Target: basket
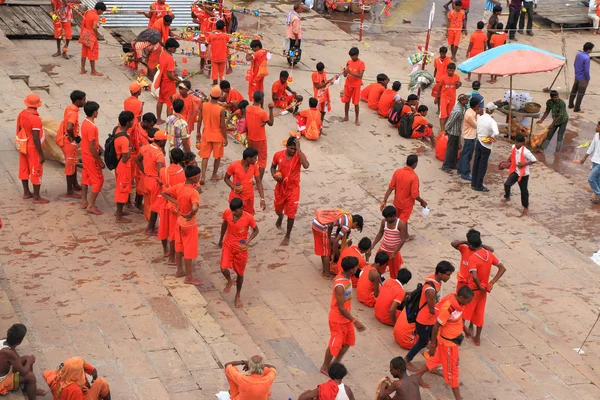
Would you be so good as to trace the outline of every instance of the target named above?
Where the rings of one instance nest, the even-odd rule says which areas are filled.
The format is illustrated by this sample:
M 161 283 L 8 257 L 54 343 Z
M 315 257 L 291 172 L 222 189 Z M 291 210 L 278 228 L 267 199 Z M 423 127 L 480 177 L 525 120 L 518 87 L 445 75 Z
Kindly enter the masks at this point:
M 542 106 L 540 104 L 533 102 L 526 102 L 524 106 L 524 112 L 529 113 L 536 113 L 540 112 Z

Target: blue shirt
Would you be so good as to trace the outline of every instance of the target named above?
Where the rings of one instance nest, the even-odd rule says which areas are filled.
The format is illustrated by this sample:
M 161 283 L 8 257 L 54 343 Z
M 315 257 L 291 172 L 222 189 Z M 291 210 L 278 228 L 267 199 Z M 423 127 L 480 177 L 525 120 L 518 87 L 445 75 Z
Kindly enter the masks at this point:
M 580 51 L 577 55 L 574 62 L 575 76 L 575 80 L 590 80 L 590 55 L 584 51 Z
M 484 99 L 482 95 L 477 90 L 473 90 L 465 94 L 468 96 L 469 96 L 469 101 L 466 105 L 467 109 L 470 108 L 470 100 L 474 98 L 481 100 L 479 102 L 480 107 L 483 108 L 484 106 Z
M 493 9 L 496 4 L 494 3 L 490 0 L 486 0 L 485 3 L 485 10 L 489 11 L 493 11 Z

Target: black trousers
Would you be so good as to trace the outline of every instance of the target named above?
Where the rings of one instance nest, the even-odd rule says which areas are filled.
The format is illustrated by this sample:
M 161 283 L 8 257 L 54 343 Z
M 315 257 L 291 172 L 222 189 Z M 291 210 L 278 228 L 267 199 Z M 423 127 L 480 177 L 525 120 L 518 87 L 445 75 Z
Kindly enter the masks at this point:
M 529 198 L 528 185 L 529 175 L 524 175 L 519 182 L 519 176 L 516 172 L 512 172 L 508 177 L 504 184 L 505 192 L 504 198 L 510 198 L 511 192 L 511 187 L 516 183 L 518 183 L 521 193 L 521 203 L 524 208 L 528 208 L 529 204 Z
M 519 19 L 521 11 L 520 9 L 518 10 L 509 10 L 509 14 L 505 30 L 508 34 L 509 35 L 509 39 L 514 39 L 515 37 L 517 26 Z
M 488 163 L 491 152 L 491 150 L 485 147 L 477 140 L 473 165 L 471 186 L 476 189 L 483 189 L 483 182 L 485 175 L 487 171 Z
M 569 107 L 574 109 L 574 111 L 580 111 L 582 101 L 587 89 L 590 80 L 575 80 L 570 93 L 569 102 Z
M 448 139 L 447 148 L 444 159 L 444 162 L 441 169 L 448 169 L 453 170 L 457 169 L 458 152 L 458 148 L 460 143 L 460 136 L 448 135 Z
M 430 340 L 433 328 L 433 325 L 423 325 L 417 322 L 415 324 L 416 332 L 418 336 L 418 340 L 417 341 L 406 355 L 406 360 L 410 362 L 422 349 L 426 348 Z
M 527 31 L 528 33 L 532 33 L 533 16 L 534 8 L 534 4 L 533 0 L 528 2 L 523 2 L 523 6 L 526 10 L 526 12 L 521 12 L 519 20 L 519 31 L 523 31 L 525 24 L 525 18 L 527 18 Z

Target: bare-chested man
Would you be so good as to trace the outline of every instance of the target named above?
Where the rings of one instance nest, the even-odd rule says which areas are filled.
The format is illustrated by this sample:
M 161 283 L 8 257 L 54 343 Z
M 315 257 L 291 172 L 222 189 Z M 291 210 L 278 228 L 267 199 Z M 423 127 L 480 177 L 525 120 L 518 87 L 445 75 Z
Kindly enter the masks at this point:
M 402 357 L 396 357 L 390 361 L 390 374 L 398 380 L 391 382 L 388 377 L 381 384 L 377 399 L 380 400 L 400 399 L 405 400 L 421 400 L 418 379 L 414 376 L 410 376 L 406 374 L 406 363 Z

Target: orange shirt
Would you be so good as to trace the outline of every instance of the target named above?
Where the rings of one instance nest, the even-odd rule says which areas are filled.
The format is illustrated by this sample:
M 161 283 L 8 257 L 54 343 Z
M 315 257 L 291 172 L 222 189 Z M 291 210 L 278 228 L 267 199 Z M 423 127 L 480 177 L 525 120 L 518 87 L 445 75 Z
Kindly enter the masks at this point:
M 419 127 L 420 126 L 429 124 L 425 117 L 418 113 L 417 112 L 414 116 L 412 128 L 413 128 L 413 130 Z
M 260 65 L 264 62 L 267 62 L 267 50 L 263 49 L 260 49 L 253 54 L 253 61 L 252 59 L 251 66 L 252 76 L 254 76 L 258 73 Z M 263 79 L 265 78 L 261 78 L 259 79 Z
M 81 149 L 82 157 L 95 157 L 92 153 L 89 148 L 89 144 L 91 141 L 95 141 L 95 146 L 93 150 L 98 155 L 99 147 L 99 138 L 98 129 L 97 125 L 93 122 L 86 118 L 81 125 Z
M 402 348 L 407 349 L 411 349 L 416 342 L 416 338 L 415 323 L 409 323 L 407 320 L 406 311 L 405 309 L 397 314 L 396 324 L 394 325 L 393 334 L 396 341 Z
M 230 88 L 226 98 L 226 103 L 230 104 L 233 102 L 239 102 L 243 100 L 244 100 L 244 98 L 242 94 L 238 91 L 232 88 Z
M 382 95 L 386 89 L 382 84 L 377 83 L 372 86 L 372 87 L 369 93 L 368 100 L 368 106 L 370 109 L 377 110 L 379 106 L 380 98 L 381 100 Z
M 427 301 L 425 293 L 429 290 L 433 290 L 435 293 L 434 299 L 434 303 L 437 303 L 439 301 L 441 286 L 441 282 L 435 281 L 435 274 L 432 274 L 425 279 L 426 284 L 423 285 L 419 306 L 421 308 L 417 316 L 416 321 L 423 325 L 435 325 L 435 314 L 431 314 L 427 305 L 426 306 Z M 428 282 L 432 284 L 426 283 Z
M 492 265 L 498 265 L 500 262 L 495 255 L 491 252 L 485 249 L 481 249 L 474 252 L 472 256 L 470 257 L 468 262 L 469 266 L 469 271 L 477 271 L 477 276 L 481 284 L 481 286 L 485 287 L 489 284 L 489 280 L 491 272 Z M 473 280 L 470 280 L 469 285 L 472 289 L 477 289 L 477 286 Z
M 227 45 L 230 41 L 230 37 L 226 34 L 222 32 L 218 31 L 214 33 L 207 36 L 206 39 L 207 43 L 211 46 L 211 51 L 212 61 L 217 62 L 223 62 L 227 61 L 227 51 L 228 53 Z
M 161 40 L 163 44 L 169 39 L 170 35 L 170 26 L 166 26 L 164 22 L 164 18 L 161 17 L 154 22 L 152 26 L 152 29 L 159 31 L 161 35 Z
M 356 61 L 349 60 L 346 65 L 346 69 L 350 72 L 357 74 L 366 70 L 365 63 L 360 59 Z M 363 83 L 362 79 L 353 76 L 348 74 L 346 78 L 345 86 L 351 87 L 355 87 L 360 88 Z
M 114 145 L 116 152 L 117 158 L 121 158 L 121 159 L 120 162 L 126 165 L 131 165 L 131 156 L 125 163 L 121 157 L 125 153 L 130 153 L 130 146 L 129 135 L 123 136 L 119 137 L 114 140 Z M 118 129 L 115 134 L 121 133 Z
M 300 178 L 301 166 L 299 153 L 297 151 L 292 157 L 288 159 L 287 150 L 286 149 L 276 152 L 273 157 L 272 164 L 276 166 L 278 171 L 281 172 L 283 179 L 281 182 L 285 182 L 286 187 L 289 188 L 299 186 L 300 182 Z
M 282 84 L 280 80 L 277 80 L 273 83 L 272 88 L 272 92 L 274 95 L 274 99 L 272 100 L 277 101 L 275 98 L 280 99 L 285 99 L 286 95 L 287 97 L 286 90 L 288 86 L 287 81 L 286 82 Z
M 458 337 L 463 331 L 463 320 L 462 315 L 464 307 L 458 303 L 455 293 L 451 293 L 442 298 L 436 307 L 436 320 L 440 325 L 438 333 L 438 342 L 442 342 L 449 347 L 453 347 L 458 345 L 449 340 L 445 340 L 444 338 L 451 339 Z
M 266 134 L 265 123 L 269 120 L 269 116 L 267 112 L 259 106 L 249 105 L 246 109 L 247 138 L 248 140 L 255 141 L 266 141 Z
M 24 129 L 27 135 L 27 147 L 30 149 L 35 147 L 33 140 L 33 130 L 40 130 L 40 142 L 43 143 L 44 139 L 43 127 L 42 126 L 42 121 L 36 109 L 28 108 L 19 113 L 17 120 L 17 134 L 20 129 Z
M 407 103 L 404 103 L 402 108 L 401 111 L 401 117 L 414 111 L 412 109 Z
M 130 96 L 124 100 L 124 111 L 131 111 L 134 115 L 136 120 L 134 124 L 137 123 L 142 116 L 143 112 L 143 102 L 138 98 L 134 96 Z
M 400 210 L 413 208 L 415 199 L 419 196 L 419 180 L 414 170 L 408 166 L 396 170 L 393 175 L 389 185 L 389 188 L 394 190 L 394 197 L 393 206 Z
M 500 33 L 495 33 L 491 36 L 490 41 L 490 47 L 492 48 L 500 46 L 505 44 L 506 42 L 506 33 L 502 32 Z
M 440 98 L 452 99 L 456 99 L 456 91 L 457 89 L 456 84 L 460 82 L 460 77 L 456 73 L 452 76 L 444 75 L 439 78 L 436 83 L 440 84 Z
M 358 246 L 348 246 L 343 249 L 341 253 L 338 261 L 337 268 L 338 273 L 342 273 L 341 260 L 346 257 L 355 257 L 358 259 L 359 263 L 358 267 L 361 272 L 366 266 L 366 261 L 365 259 L 358 249 Z M 352 285 L 354 288 L 357 287 L 358 280 L 355 276 L 351 276 Z
M 167 3 L 161 5 L 157 2 L 155 2 L 150 5 L 151 17 L 147 27 L 152 28 L 155 22 L 166 15 L 174 16 L 170 9 Z
M 82 22 L 82 27 L 91 30 L 93 30 L 94 25 L 98 25 L 99 20 L 99 16 L 96 10 L 92 9 L 85 12 L 84 15 Z
M 481 53 L 485 50 L 485 45 L 487 41 L 487 34 L 480 30 L 476 30 L 470 37 L 470 43 L 472 44 L 470 52 L 470 57 L 473 57 Z
M 377 269 L 371 265 L 366 265 L 362 271 L 358 279 L 356 292 L 358 300 L 362 303 L 372 308 L 376 303 L 376 299 L 374 296 L 374 285 L 376 284 L 380 285 L 380 280 L 377 282 L 371 282 L 369 278 L 370 272 Z
M 235 367 L 228 365 L 225 370 L 227 378 L 236 384 L 239 390 L 238 394 L 230 398 L 233 400 L 269 400 L 271 392 L 270 391 L 272 385 L 277 374 L 276 369 L 265 367 L 262 375 L 253 374 L 249 375 L 242 373 Z
M 164 155 L 161 148 L 159 148 L 156 144 L 152 143 L 144 146 L 140 150 L 140 152 L 143 156 L 143 164 L 144 168 L 145 176 L 150 177 L 158 177 L 158 163 L 163 163 L 163 169 L 166 164 Z
M 388 117 L 390 112 L 394 105 L 394 98 L 398 93 L 391 89 L 385 89 L 380 98 L 378 108 L 378 113 L 383 117 Z
M 168 78 L 167 72 L 175 72 L 175 62 L 173 56 L 167 51 L 162 51 L 159 60 L 160 70 L 162 74 L 160 86 L 160 91 L 170 91 L 171 93 L 175 90 L 176 86 L 175 82 Z
M 169 166 L 160 170 L 159 174 L 159 178 L 162 183 L 162 190 L 165 190 L 173 186 L 178 184 L 182 184 L 186 181 L 184 169 L 178 164 L 170 164 Z M 160 193 L 157 199 L 157 207 L 169 209 L 176 210 L 175 205 L 165 200 Z
M 321 72 L 316 71 L 312 73 L 313 90 L 314 98 L 318 99 L 318 92 L 322 89 L 317 89 L 314 84 L 321 84 L 326 83 L 328 79 L 327 78 L 325 69 Z M 326 89 L 327 92 L 330 89 Z
M 227 229 L 224 241 L 225 244 L 236 248 L 241 240 L 248 241 L 248 236 L 249 228 L 256 229 L 256 223 L 254 218 L 250 213 L 243 211 L 242 215 L 235 222 L 233 212 L 228 208 L 223 213 L 222 218 L 227 224 Z
M 68 123 L 71 122 L 73 125 L 73 133 L 75 137 L 79 136 L 79 124 L 78 120 L 79 112 L 79 107 L 73 104 L 71 104 L 65 108 L 63 115 L 63 125 L 65 132 L 65 136 Z
M 443 58 L 439 57 L 435 58 L 434 63 L 434 68 L 436 71 L 435 77 L 433 78 L 437 78 L 439 75 L 440 77 L 446 75 L 447 67 L 452 61 L 451 61 L 450 57 L 447 56 Z
M 191 212 L 194 203 L 200 205 L 200 195 L 196 189 L 191 184 L 181 183 L 180 184 L 174 185 L 164 191 L 177 200 L 177 203 L 179 211 L 179 216 L 177 220 L 178 225 L 183 227 L 196 226 L 197 224 L 197 216 L 195 213 L 190 220 L 186 220 L 183 216 Z
M 188 131 L 192 132 L 194 128 L 199 110 L 201 104 L 203 103 L 202 100 L 194 95 L 188 94 L 188 96 L 184 98 L 178 92 L 172 96 L 172 100 L 181 99 L 184 103 L 184 107 L 180 114 L 184 116 L 188 125 Z
M 447 13 L 449 22 L 448 30 L 462 30 L 463 26 L 463 21 L 465 18 L 465 13 L 462 9 L 458 11 L 458 12 L 453 9 Z
M 221 129 L 221 111 L 223 108 L 218 104 L 209 102 L 205 102 L 202 106 L 202 111 L 203 135 L 208 142 L 219 142 L 223 141 L 223 135 Z
M 341 273 L 334 278 L 333 284 L 332 295 L 332 299 L 330 304 L 329 321 L 337 323 L 353 323 L 341 314 L 338 309 L 338 305 L 335 290 L 340 285 L 344 290 L 344 301 L 343 308 L 350 312 L 352 307 L 352 284 L 350 279 L 345 278 Z
M 248 165 L 248 170 L 245 170 L 242 164 L 242 160 L 238 160 L 231 163 L 225 172 L 232 177 L 233 184 L 242 183 L 242 194 L 237 194 L 232 189 L 230 199 L 238 197 L 244 200 L 254 197 L 254 183 L 253 178 L 259 176 L 259 169 L 257 163 Z
M 405 296 L 405 291 L 401 283 L 397 279 L 387 278 L 385 281 L 379 293 L 374 309 L 376 318 L 381 322 L 391 325 L 392 323 L 389 313 L 389 309 L 394 301 L 400 304 Z
M 468 284 L 471 278 L 470 267 L 469 263 L 471 256 L 476 252 L 473 250 L 466 244 L 460 244 L 457 249 L 461 254 L 461 259 L 460 264 L 459 271 L 457 275 L 457 288 Z

